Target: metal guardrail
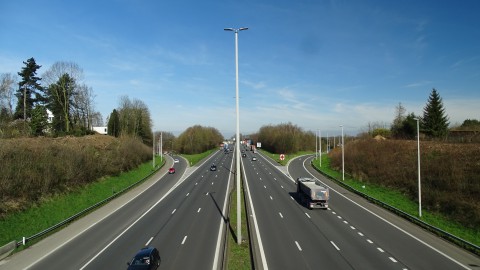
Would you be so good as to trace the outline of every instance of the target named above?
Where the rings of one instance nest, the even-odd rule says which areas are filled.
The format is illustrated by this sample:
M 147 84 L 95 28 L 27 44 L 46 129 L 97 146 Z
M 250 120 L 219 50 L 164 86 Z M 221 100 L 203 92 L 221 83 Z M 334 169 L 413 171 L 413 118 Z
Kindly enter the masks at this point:
M 341 181 L 332 176 L 321 171 L 312 164 L 312 166 L 315 170 L 338 184 L 344 188 L 384 208 L 396 214 L 401 217 L 406 219 L 415 224 L 443 238 L 452 243 L 477 255 L 480 255 L 480 247 L 463 239 L 445 231 L 439 228 L 433 226 L 407 213 L 392 206 L 372 197 L 364 193 L 353 188 Z
M 25 237 L 20 241 L 16 242 L 16 248 L 22 245 L 24 245 L 28 242 L 45 235 L 71 222 L 87 213 L 100 206 L 108 202 L 122 194 L 141 183 L 147 179 L 161 168 L 161 166 L 157 166 L 155 170 L 154 170 L 149 174 L 143 178 L 109 197 L 87 208 L 56 224 L 40 232 L 29 237 Z

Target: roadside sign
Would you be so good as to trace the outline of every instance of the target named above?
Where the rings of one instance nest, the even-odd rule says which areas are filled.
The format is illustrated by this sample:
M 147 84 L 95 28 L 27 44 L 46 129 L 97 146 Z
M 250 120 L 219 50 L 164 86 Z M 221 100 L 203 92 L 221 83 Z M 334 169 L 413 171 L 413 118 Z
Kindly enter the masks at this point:
M 280 154 L 280 160 L 284 161 L 283 160 L 285 159 L 285 155 L 284 154 Z

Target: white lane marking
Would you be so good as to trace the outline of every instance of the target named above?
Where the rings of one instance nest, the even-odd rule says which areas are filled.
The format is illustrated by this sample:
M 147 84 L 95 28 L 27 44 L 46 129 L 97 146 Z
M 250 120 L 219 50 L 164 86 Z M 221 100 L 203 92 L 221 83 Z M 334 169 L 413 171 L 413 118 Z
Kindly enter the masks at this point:
M 310 219 L 311 218 L 309 214 L 307 213 L 304 214 Z
M 214 182 L 212 182 L 212 185 L 214 185 Z
M 330 241 L 333 246 L 334 246 L 337 251 L 341 251 L 340 250 L 336 244 L 332 241 Z
M 176 211 L 176 209 L 174 209 L 171 214 L 174 214 Z
M 358 233 L 359 235 L 363 237 L 365 235 L 363 233 L 359 232 Z
M 187 236 L 184 236 L 183 241 L 181 243 L 183 246 L 187 238 Z
M 188 193 L 187 192 L 186 197 L 188 197 L 190 193 Z
M 281 185 L 281 188 L 284 189 L 283 185 Z
M 209 194 L 209 192 L 207 192 L 206 195 L 207 197 Z
M 198 185 L 198 182 L 196 182 L 195 185 Z
M 395 258 L 391 257 L 388 258 L 392 261 L 392 262 L 397 263 L 397 260 Z
M 367 242 L 371 244 L 374 244 L 372 243 L 374 242 L 369 239 L 367 239 Z
M 269 196 L 271 200 L 273 200 L 272 196 Z
M 274 178 L 275 181 L 278 179 Z
M 261 176 L 259 179 L 260 180 L 262 180 Z
M 336 215 L 336 212 L 332 211 L 332 214 Z
M 369 213 L 388 224 L 407 235 L 438 253 L 465 269 L 469 270 L 470 268 L 464 265 L 458 261 L 444 253 L 438 249 L 429 244 L 403 229 L 377 214 L 366 208 L 358 203 L 347 197 L 340 192 L 328 185 L 326 185 L 323 181 L 322 183 L 331 190 L 336 193 L 340 196 L 349 201 L 353 204 L 364 210 Z M 315 176 L 309 172 L 305 166 L 305 162 L 309 159 L 307 157 L 303 163 L 304 170 L 313 177 Z M 289 178 L 292 182 L 296 181 L 290 177 Z M 288 171 L 288 166 L 287 169 Z
M 197 212 L 198 214 L 201 210 L 201 209 L 200 207 Z
M 342 219 L 342 217 L 340 216 L 336 216 L 340 219 Z
M 266 188 L 266 186 L 264 185 L 265 190 Z
M 376 249 L 382 253 L 384 253 L 384 250 L 379 247 Z
M 146 242 L 145 246 L 148 246 L 150 244 L 154 237 L 152 237 L 149 239 L 150 240 Z
M 353 230 L 357 229 L 353 226 L 351 226 L 349 227 Z
M 280 217 L 283 218 L 283 216 L 281 212 L 279 212 Z
M 291 196 L 289 197 L 293 200 L 296 200 Z
M 346 224 L 348 224 L 348 221 L 344 220 L 343 222 Z
M 227 195 L 223 206 L 222 214 L 219 218 L 219 232 L 217 237 L 217 241 L 214 259 L 212 269 L 216 269 L 220 268 L 218 267 L 220 255 L 221 253 L 223 256 L 223 252 L 220 251 L 221 242 L 223 233 L 226 228 L 225 222 L 223 218 L 226 212 L 227 202 Z M 228 180 L 228 184 L 226 186 L 225 195 L 228 191 L 228 187 L 229 189 L 230 185 L 232 174 L 229 174 Z M 230 170 L 231 171 L 232 171 L 233 165 L 233 158 L 232 160 Z
M 300 251 L 302 251 L 302 249 L 300 245 L 296 240 L 295 243 L 297 247 L 299 250 Z

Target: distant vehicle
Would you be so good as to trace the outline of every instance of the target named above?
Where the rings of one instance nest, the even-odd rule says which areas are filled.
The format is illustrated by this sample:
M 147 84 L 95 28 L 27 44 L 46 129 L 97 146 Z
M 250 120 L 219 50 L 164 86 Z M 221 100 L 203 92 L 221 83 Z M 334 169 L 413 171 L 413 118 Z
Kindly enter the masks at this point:
M 297 193 L 303 203 L 305 203 L 309 209 L 318 208 L 327 209 L 328 207 L 329 193 L 329 189 L 325 186 L 317 179 L 309 178 L 305 177 L 297 178 L 296 185 L 297 183 Z
M 161 261 L 160 256 L 158 250 L 154 247 L 146 247 L 138 251 L 131 261 L 127 263 L 128 267 L 128 269 L 126 270 L 150 270 L 157 269 L 159 266 Z
M 252 157 L 252 161 L 257 161 L 257 158 L 256 157 Z
M 180 161 L 178 159 L 174 159 L 174 163 L 178 163 Z
M 247 156 L 244 152 L 242 155 L 242 157 L 246 157 Z
M 174 174 L 175 173 L 175 169 L 176 168 L 173 167 L 169 168 L 168 173 L 170 174 Z
M 214 164 L 212 164 L 210 168 L 210 171 L 216 171 L 217 169 L 216 165 Z

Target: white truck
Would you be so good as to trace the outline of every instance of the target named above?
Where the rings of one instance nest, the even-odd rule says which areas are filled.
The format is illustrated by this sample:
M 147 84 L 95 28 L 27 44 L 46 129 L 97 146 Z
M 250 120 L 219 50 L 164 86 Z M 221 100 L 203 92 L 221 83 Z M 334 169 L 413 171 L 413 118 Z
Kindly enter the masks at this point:
M 302 203 L 306 204 L 309 209 L 318 208 L 327 209 L 328 207 L 329 193 L 329 189 L 325 186 L 317 179 L 304 177 L 299 177 L 301 178 L 297 178 L 296 185 L 297 183 L 297 193 Z

